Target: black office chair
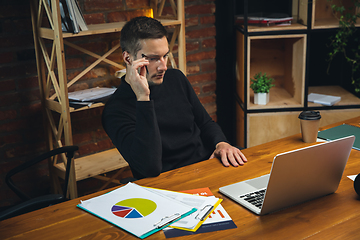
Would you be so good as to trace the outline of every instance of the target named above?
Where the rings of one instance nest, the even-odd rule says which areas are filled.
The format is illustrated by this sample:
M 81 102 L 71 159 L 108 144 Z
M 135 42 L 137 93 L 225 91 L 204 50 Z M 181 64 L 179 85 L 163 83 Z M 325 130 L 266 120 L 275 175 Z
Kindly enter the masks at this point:
M 78 146 L 67 146 L 52 150 L 41 155 L 16 167 L 8 172 L 5 178 L 6 183 L 24 202 L 17 205 L 9 208 L 0 213 L 0 221 L 5 219 L 19 215 L 39 209 L 62 202 L 67 201 L 67 193 L 71 162 L 73 158 L 74 154 L 78 149 Z M 12 176 L 42 161 L 55 156 L 66 152 L 67 162 L 64 185 L 63 194 L 50 194 L 34 198 L 30 197 L 22 191 L 14 184 L 12 180 Z

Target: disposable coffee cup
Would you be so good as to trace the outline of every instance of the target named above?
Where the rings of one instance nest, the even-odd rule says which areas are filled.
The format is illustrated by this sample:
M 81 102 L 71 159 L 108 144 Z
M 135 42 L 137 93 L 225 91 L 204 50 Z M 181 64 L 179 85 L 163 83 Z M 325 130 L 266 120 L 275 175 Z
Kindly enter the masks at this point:
M 303 142 L 310 143 L 316 142 L 317 138 L 320 120 L 321 116 L 319 111 L 302 111 L 298 117 L 300 120 L 301 130 Z

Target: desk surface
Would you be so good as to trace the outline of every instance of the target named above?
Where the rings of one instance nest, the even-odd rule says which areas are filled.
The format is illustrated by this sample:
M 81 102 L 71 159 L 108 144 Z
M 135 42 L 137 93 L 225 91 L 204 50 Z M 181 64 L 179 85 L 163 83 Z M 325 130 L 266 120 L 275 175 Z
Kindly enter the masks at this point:
M 360 198 L 356 194 L 353 188 L 353 182 L 346 176 L 360 173 L 360 151 L 352 150 L 340 184 L 338 190 L 333 194 L 323 197 L 264 216 L 257 216 L 219 193 L 218 188 L 239 181 L 261 176 L 270 172 L 272 161 L 275 155 L 282 152 L 311 145 L 307 143 L 302 142 L 300 134 L 243 150 L 248 159 L 248 163 L 241 167 L 225 167 L 216 159 L 212 159 L 164 173 L 157 177 L 139 180 L 137 184 L 141 185 L 178 191 L 183 190 L 207 187 L 218 197 L 223 199 L 222 205 L 229 214 L 238 228 L 183 237 L 175 239 L 196 239 L 200 237 L 206 239 L 258 239 L 263 236 L 267 239 L 324 239 L 358 239 L 360 220 Z M 84 200 L 104 193 L 112 189 L 106 190 L 16 217 L 0 222 L 0 239 L 7 239 L 124 239 L 139 239 L 132 235 L 76 207 L 80 200 Z M 161 231 L 145 239 L 165 239 L 165 235 Z M 353 125 L 360 126 L 360 117 L 344 121 Z M 341 124 L 342 122 L 328 127 Z

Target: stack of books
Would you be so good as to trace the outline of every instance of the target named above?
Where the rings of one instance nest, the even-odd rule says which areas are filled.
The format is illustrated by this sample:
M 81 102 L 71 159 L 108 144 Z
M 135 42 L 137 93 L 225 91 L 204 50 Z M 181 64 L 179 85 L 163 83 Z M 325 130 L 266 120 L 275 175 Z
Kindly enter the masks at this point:
M 81 10 L 77 1 L 75 0 L 59 0 L 60 7 L 60 11 L 62 23 L 62 29 L 64 32 L 79 33 L 80 31 L 84 31 L 88 30 L 88 28 Z M 48 0 L 48 3 L 51 8 L 50 0 Z

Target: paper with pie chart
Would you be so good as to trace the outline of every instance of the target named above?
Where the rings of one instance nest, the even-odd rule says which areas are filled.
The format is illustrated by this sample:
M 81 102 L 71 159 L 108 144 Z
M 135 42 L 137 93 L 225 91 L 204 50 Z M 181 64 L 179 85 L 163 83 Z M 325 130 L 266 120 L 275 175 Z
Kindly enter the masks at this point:
M 179 220 L 197 210 L 187 205 L 173 199 L 152 192 L 134 183 L 128 183 L 128 184 L 115 190 L 100 196 L 84 201 L 77 205 L 78 207 L 91 213 L 131 233 L 140 238 L 144 238 L 160 230 L 167 225 L 167 221 L 175 219 Z
M 124 218 L 140 218 L 145 217 L 150 214 L 156 210 L 156 203 L 148 199 L 140 198 L 133 198 L 129 199 L 123 200 L 119 202 L 112 206 L 111 210 L 113 214 L 119 217 Z

